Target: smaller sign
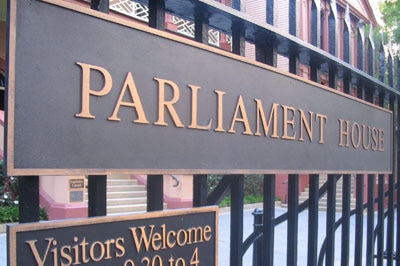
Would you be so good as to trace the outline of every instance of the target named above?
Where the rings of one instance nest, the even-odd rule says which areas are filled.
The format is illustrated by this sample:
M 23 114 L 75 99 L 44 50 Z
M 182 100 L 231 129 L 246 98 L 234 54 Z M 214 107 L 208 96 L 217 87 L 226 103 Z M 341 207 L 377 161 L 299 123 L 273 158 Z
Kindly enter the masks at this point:
M 84 200 L 84 192 L 82 191 L 70 191 L 69 196 L 70 200 L 68 201 L 73 202 L 83 202 Z
M 69 181 L 69 185 L 70 189 L 83 189 L 84 187 L 84 179 L 70 179 Z
M 125 216 L 114 216 L 62 221 L 12 225 L 7 227 L 8 247 L 8 266 L 38 265 L 42 266 L 65 265 L 104 265 L 127 266 L 152 265 L 185 266 L 217 265 L 218 206 L 192 209 L 145 213 Z

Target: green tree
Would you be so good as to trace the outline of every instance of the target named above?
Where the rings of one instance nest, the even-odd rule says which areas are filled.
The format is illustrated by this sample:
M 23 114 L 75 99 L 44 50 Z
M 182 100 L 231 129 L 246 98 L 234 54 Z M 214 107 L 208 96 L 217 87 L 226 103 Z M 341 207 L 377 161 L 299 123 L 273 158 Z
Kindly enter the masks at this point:
M 400 0 L 385 0 L 380 3 L 380 10 L 382 14 L 382 18 L 384 23 L 383 29 L 384 27 L 384 35 L 385 39 L 389 39 L 394 43 L 400 43 Z

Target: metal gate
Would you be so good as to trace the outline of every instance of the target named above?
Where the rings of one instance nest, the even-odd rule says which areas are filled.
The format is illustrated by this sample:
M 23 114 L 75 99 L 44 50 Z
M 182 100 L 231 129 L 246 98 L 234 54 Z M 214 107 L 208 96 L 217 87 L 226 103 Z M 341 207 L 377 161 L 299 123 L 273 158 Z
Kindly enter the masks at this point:
M 264 193 L 263 212 L 256 217 L 259 224 L 247 239 L 243 239 L 243 222 L 244 174 L 224 175 L 215 191 L 207 192 L 207 175 L 202 174 L 193 176 L 193 206 L 197 207 L 217 204 L 230 192 L 231 198 L 231 227 L 230 266 L 242 266 L 242 255 L 254 244 L 255 254 L 253 265 L 274 265 L 274 228 L 285 220 L 287 224 L 287 252 L 286 265 L 334 265 L 335 245 L 335 232 L 341 229 L 341 265 L 349 265 L 349 251 L 354 248 L 354 265 L 400 265 L 400 236 L 398 218 L 400 214 L 397 206 L 400 199 L 398 167 L 398 104 L 400 92 L 394 87 L 393 56 L 385 60 L 383 43 L 378 45 L 380 53 L 379 80 L 373 78 L 373 43 L 366 48 L 361 41 L 358 48 L 359 68 L 357 69 L 348 64 L 350 51 L 350 28 L 345 24 L 344 45 L 344 61 L 338 59 L 334 56 L 337 45 L 335 38 L 331 38 L 329 44 L 329 54 L 317 48 L 319 35 L 318 26 L 319 9 L 316 5 L 317 1 L 313 1 L 311 38 L 312 44 L 307 44 L 295 37 L 297 27 L 296 23 L 297 9 L 295 0 L 289 0 L 289 35 L 284 34 L 269 26 L 260 27 L 257 23 L 240 13 L 240 1 L 236 0 L 232 1 L 232 9 L 208 0 L 195 1 L 149 0 L 148 4 L 149 12 L 149 27 L 163 30 L 166 12 L 195 21 L 194 38 L 197 42 L 208 44 L 208 29 L 210 28 L 232 35 L 232 53 L 243 56 L 245 40 L 256 45 L 256 61 L 276 67 L 276 54 L 283 55 L 289 59 L 289 70 L 293 75 L 298 73 L 300 63 L 309 67 L 312 80 L 318 82 L 320 72 L 328 77 L 329 87 L 337 89 L 338 79 L 342 82 L 345 94 L 353 94 L 354 87 L 358 98 L 393 111 L 394 117 L 394 146 L 393 159 L 394 171 L 389 176 L 381 173 L 368 174 L 365 182 L 364 173 L 329 173 L 326 184 L 319 188 L 319 174 L 309 174 L 310 195 L 308 200 L 299 205 L 299 174 L 294 173 L 288 174 L 288 208 L 286 214 L 275 217 L 275 187 L 276 177 L 274 173 L 265 173 L 264 178 Z M 19 177 L 20 195 L 20 223 L 39 221 L 39 178 L 35 176 Z M 89 179 L 89 217 L 106 215 L 106 175 L 91 175 Z M 149 212 L 163 209 L 163 180 L 161 175 L 148 175 L 148 198 L 147 207 Z M 298 214 L 308 209 L 308 247 L 307 262 L 297 261 L 298 231 Z M 327 193 L 326 236 L 322 246 L 318 247 L 318 199 Z M 343 179 L 343 189 L 341 219 L 336 219 L 336 181 Z M 109 0 L 91 0 L 91 9 L 109 13 Z M 355 210 L 350 210 L 351 174 L 355 174 L 356 206 Z M 356 232 L 350 232 L 350 216 L 356 216 Z M 267 0 L 267 14 L 274 14 L 274 1 Z M 266 23 L 272 24 L 274 17 L 268 15 Z M 366 61 L 369 66 L 368 73 L 362 71 Z M 335 23 L 330 23 L 330 31 L 335 32 Z M 354 246 L 350 246 L 350 237 L 354 234 Z M 366 213 L 366 232 L 364 232 L 364 213 Z M 388 76 L 388 84 L 383 83 L 386 72 Z M 364 38 L 360 27 L 359 38 Z M 368 188 L 364 196 L 364 186 Z M 209 20 L 210 16 L 218 19 Z M 365 61 L 361 60 L 366 53 Z M 366 244 L 365 252 L 362 244 Z

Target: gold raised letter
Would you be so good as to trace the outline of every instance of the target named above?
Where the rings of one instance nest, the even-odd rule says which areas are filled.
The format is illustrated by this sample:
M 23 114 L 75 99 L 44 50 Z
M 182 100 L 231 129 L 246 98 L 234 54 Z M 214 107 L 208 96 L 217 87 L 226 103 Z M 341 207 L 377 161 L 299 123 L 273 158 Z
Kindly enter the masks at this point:
M 190 85 L 187 86 L 191 89 L 192 93 L 192 105 L 191 116 L 192 120 L 190 125 L 187 127 L 193 129 L 209 130 L 211 127 L 212 119 L 210 119 L 208 125 L 206 126 L 202 126 L 198 125 L 197 116 L 198 118 L 198 91 L 200 88 L 200 87 L 188 84 Z
M 178 127 L 184 127 L 173 105 L 178 102 L 180 95 L 179 87 L 174 82 L 167 80 L 159 78 L 154 78 L 158 83 L 159 84 L 158 89 L 159 87 L 159 100 L 158 102 L 159 106 L 158 113 L 158 121 L 154 122 L 155 125 L 167 126 L 168 125 L 165 121 L 165 110 L 166 108 L 169 112 L 177 128 Z M 173 91 L 173 97 L 170 101 L 166 101 L 165 98 L 165 89 L 166 83 Z
M 255 99 L 257 108 L 257 116 L 256 127 L 256 131 L 255 135 L 257 136 L 261 136 L 260 129 L 260 120 L 261 120 L 263 127 L 265 135 L 266 136 L 268 136 L 269 129 L 272 123 L 273 130 L 272 128 L 272 133 L 271 138 L 279 138 L 278 134 L 277 129 L 278 131 L 277 122 L 278 124 L 277 117 L 277 109 L 279 105 L 279 104 L 275 103 L 272 105 L 268 121 L 268 124 L 266 121 L 265 115 L 261 100 L 257 99 Z
M 244 126 L 245 130 L 243 133 L 245 135 L 251 135 L 253 134 L 250 128 L 250 125 L 248 119 L 246 110 L 244 104 L 242 96 L 240 95 L 237 103 L 235 112 L 231 125 L 230 129 L 227 131 L 230 133 L 235 133 L 234 126 L 236 122 L 242 122 Z M 240 109 L 241 116 L 239 119 L 238 115 Z
M 26 242 L 30 247 L 31 251 L 33 254 L 36 262 L 38 266 L 43 266 L 45 263 L 47 256 L 49 252 L 50 247 L 54 240 L 54 238 L 46 238 L 47 244 L 47 246 L 42 257 L 40 256 L 38 251 L 36 245 L 37 240 L 33 240 L 27 241 Z
M 362 134 L 361 129 L 359 124 L 355 122 L 352 126 L 351 139 L 352 145 L 356 150 L 360 145 L 362 137 L 361 134 Z M 357 135 L 355 135 L 355 132 L 357 128 Z
M 107 94 L 111 91 L 112 87 L 112 78 L 109 72 L 104 68 L 98 66 L 77 62 L 75 63 L 82 68 L 82 93 L 81 112 L 75 115 L 76 117 L 85 118 L 96 118 L 90 112 L 90 96 L 92 95 L 99 96 L 103 96 Z M 104 85 L 102 89 L 97 91 L 98 90 L 92 90 L 90 84 L 90 74 L 91 70 L 95 70 L 101 73 L 104 79 Z
M 225 130 L 223 127 L 223 97 L 226 93 L 227 92 L 219 91 L 215 90 L 214 92 L 218 95 L 217 112 L 218 116 L 217 117 L 217 128 L 213 130 L 219 132 L 225 132 Z
M 108 120 L 113 121 L 120 121 L 120 119 L 118 116 L 117 117 L 120 106 L 134 107 L 137 113 L 138 119 L 132 121 L 136 123 L 148 124 L 149 122 L 146 117 L 143 108 L 140 98 L 131 73 L 129 71 L 126 77 L 125 82 L 120 93 L 119 98 L 116 105 L 114 110 L 112 116 L 108 118 Z M 124 102 L 123 100 L 125 93 L 128 88 L 132 99 L 132 102 Z
M 349 121 L 344 121 L 346 120 L 339 119 L 340 128 L 339 131 L 339 138 L 340 138 L 339 142 L 339 146 L 344 147 L 342 146 L 349 147 L 350 138 L 350 134 Z M 345 127 L 344 125 L 345 122 Z M 346 138 L 343 138 L 344 137 Z
M 379 151 L 383 152 L 384 150 L 383 144 L 384 142 L 384 131 L 383 129 L 379 129 L 379 132 L 378 145 L 379 143 L 378 147 L 378 151 Z
M 282 139 L 294 140 L 296 137 L 296 133 L 297 132 L 293 131 L 293 134 L 290 137 L 288 134 L 288 125 L 290 125 L 292 130 L 295 128 L 295 119 L 294 121 L 295 113 L 295 108 L 283 105 L 282 104 L 283 112 L 283 134 Z M 289 118 L 288 111 L 289 111 L 292 113 L 291 118 Z
M 299 141 L 304 141 L 303 132 L 303 128 L 305 128 L 307 132 L 308 137 L 311 143 L 313 140 L 313 122 L 314 112 L 308 112 L 309 114 L 309 120 L 307 123 L 307 117 L 306 119 L 305 112 L 301 109 L 299 109 L 300 115 L 300 136 Z
M 324 125 L 325 125 L 327 120 L 327 116 L 325 115 L 320 114 L 316 114 L 316 120 L 317 118 L 319 119 L 320 133 L 320 138 L 318 143 L 320 144 L 324 144 Z

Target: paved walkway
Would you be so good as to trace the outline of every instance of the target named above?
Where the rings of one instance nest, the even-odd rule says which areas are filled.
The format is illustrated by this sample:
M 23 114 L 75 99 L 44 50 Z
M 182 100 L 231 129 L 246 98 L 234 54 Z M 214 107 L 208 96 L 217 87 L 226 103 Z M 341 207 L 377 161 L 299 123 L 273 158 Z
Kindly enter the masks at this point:
M 219 266 L 229 266 L 230 230 L 230 213 L 221 209 L 219 220 L 219 243 L 218 247 L 219 261 Z M 298 255 L 298 266 L 306 265 L 307 255 L 307 244 L 308 213 L 306 211 L 299 214 Z M 286 259 L 286 235 L 287 227 L 286 223 L 283 223 L 276 227 L 275 230 L 274 261 L 277 266 L 285 265 Z M 244 238 L 251 234 L 253 229 L 253 209 L 244 211 Z M 319 247 L 324 239 L 325 234 L 326 216 L 326 212 L 320 212 L 319 219 Z M 6 265 L 6 234 L 0 234 L 0 265 Z M 335 244 L 336 242 L 335 250 L 336 264 L 340 266 L 340 230 L 338 230 L 336 234 Z M 252 248 L 250 247 L 243 259 L 243 265 L 248 266 L 252 265 Z M 287 211 L 283 208 L 278 207 L 275 209 L 276 217 Z M 353 217 L 351 221 L 351 226 L 350 231 L 354 232 L 355 223 Z M 349 241 L 354 242 L 354 235 L 353 232 Z M 355 250 L 350 250 L 350 258 L 352 258 Z

